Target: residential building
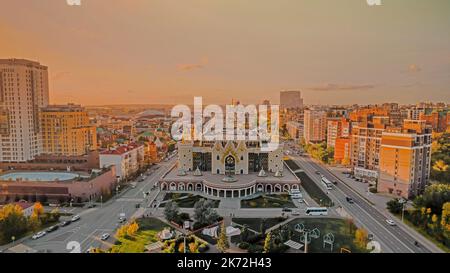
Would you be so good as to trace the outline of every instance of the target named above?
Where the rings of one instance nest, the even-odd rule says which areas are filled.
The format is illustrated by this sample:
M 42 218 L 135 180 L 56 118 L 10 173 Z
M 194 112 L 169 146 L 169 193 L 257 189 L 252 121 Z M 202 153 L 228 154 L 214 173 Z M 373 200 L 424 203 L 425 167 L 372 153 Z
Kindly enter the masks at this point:
M 42 152 L 42 142 L 39 118 L 39 112 L 42 107 L 46 107 L 49 102 L 48 68 L 36 62 L 20 59 L 0 59 L 0 162 L 25 162 L 33 159 Z
M 86 154 L 97 149 L 97 140 L 96 127 L 90 124 L 88 115 L 84 108 L 78 105 L 68 104 L 70 105 L 53 105 L 41 109 L 41 125 L 43 149 L 43 154 L 48 154 L 70 156 L 78 156 Z
M 290 121 L 286 123 L 286 128 L 289 135 L 292 139 L 296 140 L 300 140 L 300 138 L 302 138 L 304 134 L 304 128 L 302 123 L 293 121 Z
M 380 175 L 377 188 L 379 192 L 384 192 L 407 198 L 411 198 L 422 193 L 429 181 L 431 166 L 431 152 L 432 132 L 431 127 L 427 126 L 425 121 L 419 121 L 407 120 L 402 128 L 392 128 L 387 130 L 382 133 L 382 137 L 380 151 Z
M 138 171 L 144 165 L 145 155 L 145 146 L 135 143 L 130 144 L 126 144 L 104 151 L 100 153 L 100 167 L 103 168 L 111 166 L 115 166 L 116 171 L 116 175 L 118 179 L 126 179 Z
M 345 164 L 345 165 L 350 164 L 351 141 L 351 138 L 347 137 L 338 137 L 335 142 L 334 151 L 334 160 L 336 163 Z
M 337 137 L 338 138 L 348 138 L 350 134 L 350 123 L 346 118 L 342 117 L 340 118 L 328 118 L 327 123 L 327 147 L 335 147 Z
M 383 133 L 389 123 L 389 117 L 374 117 L 368 122 L 362 122 L 352 127 L 351 144 L 351 165 L 352 165 L 355 177 L 369 182 L 373 185 L 375 185 L 378 178 L 379 162 L 379 154 L 380 150 L 382 133 Z
M 304 111 L 304 138 L 306 143 L 316 143 L 321 142 L 326 140 L 326 134 L 327 120 L 325 111 L 309 109 Z

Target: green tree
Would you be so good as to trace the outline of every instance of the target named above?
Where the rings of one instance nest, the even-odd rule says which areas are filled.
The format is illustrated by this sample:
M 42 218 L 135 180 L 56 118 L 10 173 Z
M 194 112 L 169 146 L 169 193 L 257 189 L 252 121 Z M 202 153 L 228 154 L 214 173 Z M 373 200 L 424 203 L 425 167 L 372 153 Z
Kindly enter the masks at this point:
M 432 212 L 440 214 L 442 207 L 446 202 L 450 202 L 450 184 L 432 184 L 425 189 L 425 192 L 414 200 L 414 204 L 418 207 L 423 207 L 430 208 Z
M 226 234 L 226 229 L 225 224 L 223 221 L 221 225 L 219 237 L 217 243 L 217 247 L 221 252 L 225 252 L 228 248 L 229 250 L 229 245 L 228 238 Z
M 387 208 L 390 212 L 394 214 L 398 214 L 402 212 L 403 206 L 403 205 L 400 201 L 400 199 L 396 198 L 387 202 Z
M 176 202 L 170 201 L 166 203 L 164 210 L 164 214 L 167 221 L 177 221 L 179 213 L 179 208 Z
M 209 225 L 215 223 L 219 217 L 219 216 L 214 208 L 213 209 L 214 201 L 210 200 L 201 199 L 195 203 L 194 206 L 194 220 L 201 225 Z

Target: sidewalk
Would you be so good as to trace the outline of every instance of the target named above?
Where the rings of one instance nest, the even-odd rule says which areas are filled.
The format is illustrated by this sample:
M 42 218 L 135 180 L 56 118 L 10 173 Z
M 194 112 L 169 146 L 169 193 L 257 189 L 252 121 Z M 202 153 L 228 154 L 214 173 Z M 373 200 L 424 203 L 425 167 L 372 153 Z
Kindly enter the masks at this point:
M 339 167 L 327 167 L 329 171 L 343 181 L 351 188 L 362 196 L 369 201 L 379 210 L 385 210 L 387 202 L 393 199 L 393 197 L 385 195 L 379 194 L 374 194 L 369 192 L 369 183 L 358 182 L 350 178 L 346 178 L 348 176 L 341 173 L 349 169 L 345 168 Z

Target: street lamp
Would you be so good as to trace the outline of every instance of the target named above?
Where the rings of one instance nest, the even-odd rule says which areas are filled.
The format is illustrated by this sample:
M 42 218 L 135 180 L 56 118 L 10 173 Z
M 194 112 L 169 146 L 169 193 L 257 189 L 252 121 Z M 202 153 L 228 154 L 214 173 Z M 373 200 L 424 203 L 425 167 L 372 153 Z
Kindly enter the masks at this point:
M 101 209 L 103 205 L 103 196 L 101 194 L 100 198 L 101 202 Z
M 403 198 L 402 197 L 399 201 L 400 204 L 402 204 L 402 213 L 401 220 L 403 224 L 404 221 L 404 217 L 405 205 L 407 204 L 407 200 L 406 200 Z

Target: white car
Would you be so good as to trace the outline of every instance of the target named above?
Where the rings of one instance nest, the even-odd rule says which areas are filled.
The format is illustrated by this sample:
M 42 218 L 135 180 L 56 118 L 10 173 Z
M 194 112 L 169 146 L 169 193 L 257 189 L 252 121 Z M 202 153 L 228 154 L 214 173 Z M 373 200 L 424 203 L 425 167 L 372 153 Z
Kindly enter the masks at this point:
M 35 240 L 36 240 L 46 235 L 46 233 L 47 232 L 43 231 L 41 232 L 40 232 L 32 236 L 32 239 Z
M 102 241 L 106 241 L 110 236 L 110 234 L 106 233 L 102 235 L 101 238 Z
M 78 215 L 76 215 L 72 217 L 71 222 L 74 222 L 79 220 L 82 218 Z
M 393 220 L 389 220 L 389 219 L 385 221 L 391 226 L 396 226 L 396 224 Z

